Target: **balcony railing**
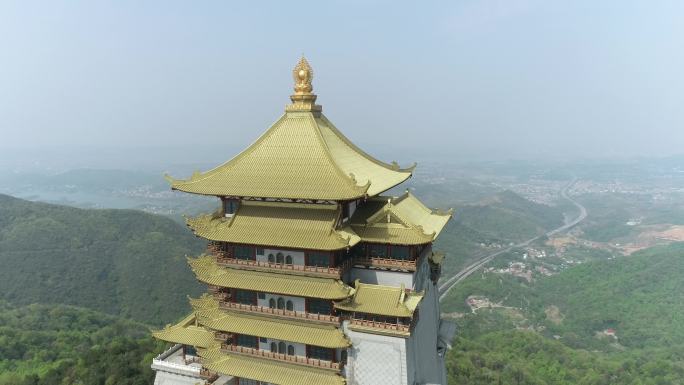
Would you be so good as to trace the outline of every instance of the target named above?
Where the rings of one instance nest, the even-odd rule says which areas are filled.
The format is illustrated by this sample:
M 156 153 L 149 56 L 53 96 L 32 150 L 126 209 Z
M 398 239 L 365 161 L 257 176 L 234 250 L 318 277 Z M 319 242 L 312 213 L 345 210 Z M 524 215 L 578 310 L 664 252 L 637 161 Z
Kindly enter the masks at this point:
M 263 270 L 275 270 L 293 272 L 291 273 L 313 274 L 326 277 L 340 278 L 342 274 L 350 265 L 349 261 L 345 261 L 342 265 L 334 267 L 327 267 L 311 266 L 290 264 L 266 262 L 267 261 L 246 260 L 227 257 L 221 252 L 215 254 L 217 257 L 217 263 L 223 265 Z
M 416 260 L 403 260 L 386 258 L 372 257 L 353 257 L 354 264 L 370 265 L 369 266 L 384 268 L 397 268 L 406 270 L 415 271 L 416 269 Z
M 380 329 L 399 332 L 406 333 L 410 332 L 410 326 L 401 324 L 381 322 L 375 321 L 352 318 L 350 320 L 350 324 L 364 327 Z
M 340 319 L 338 316 L 330 315 L 309 313 L 300 311 L 294 311 L 282 309 L 277 309 L 268 307 L 230 302 L 221 302 L 220 304 L 222 308 L 239 310 L 253 313 L 279 316 L 285 318 L 297 319 L 301 320 L 303 319 L 336 324 L 340 324 Z
M 221 347 L 224 351 L 229 352 L 259 357 L 274 360 L 298 364 L 325 369 L 340 370 L 344 365 L 341 363 L 299 356 L 277 353 L 269 351 L 246 347 L 236 346 L 228 344 L 222 344 Z
M 218 374 L 207 369 L 203 367 L 202 367 L 199 374 L 201 378 L 206 380 L 209 384 L 215 381 L 219 378 Z
M 226 341 L 231 338 L 232 338 L 232 334 L 230 333 L 216 331 L 214 335 L 214 339 L 217 341 Z

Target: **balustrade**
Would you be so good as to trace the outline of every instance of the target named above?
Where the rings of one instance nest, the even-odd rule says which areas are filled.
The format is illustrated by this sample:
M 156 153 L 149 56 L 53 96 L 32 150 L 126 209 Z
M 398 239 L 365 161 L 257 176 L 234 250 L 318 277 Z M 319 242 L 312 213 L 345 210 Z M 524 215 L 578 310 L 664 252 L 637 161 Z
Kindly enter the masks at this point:
M 393 323 L 380 322 L 376 321 L 353 318 L 349 320 L 351 324 L 366 327 L 373 328 L 382 329 L 401 332 L 410 332 L 410 325 L 405 325 Z
M 354 257 L 353 261 L 356 264 L 369 265 L 374 267 L 389 268 L 398 268 L 402 269 L 416 271 L 416 260 L 403 260 L 386 258 L 372 257 Z
M 240 354 L 250 355 L 273 360 L 282 361 L 314 367 L 326 369 L 340 370 L 344 366 L 343 363 L 339 363 L 325 360 L 311 358 L 300 356 L 283 354 L 269 351 L 246 347 L 230 345 L 231 344 L 222 344 L 221 349 L 225 351 Z
M 342 265 L 334 267 L 328 267 L 312 266 L 289 264 L 268 262 L 266 261 L 246 260 L 226 257 L 220 252 L 216 254 L 217 258 L 217 263 L 224 265 L 261 269 L 269 269 L 284 270 L 295 273 L 312 273 L 318 275 L 337 278 L 341 277 L 341 275 L 350 265 L 350 261 L 345 261 Z
M 222 308 L 239 310 L 253 313 L 273 315 L 287 318 L 302 319 L 331 323 L 339 324 L 340 320 L 339 316 L 332 315 L 318 314 L 299 311 L 295 311 L 252 305 L 230 302 L 221 302 L 220 304 Z

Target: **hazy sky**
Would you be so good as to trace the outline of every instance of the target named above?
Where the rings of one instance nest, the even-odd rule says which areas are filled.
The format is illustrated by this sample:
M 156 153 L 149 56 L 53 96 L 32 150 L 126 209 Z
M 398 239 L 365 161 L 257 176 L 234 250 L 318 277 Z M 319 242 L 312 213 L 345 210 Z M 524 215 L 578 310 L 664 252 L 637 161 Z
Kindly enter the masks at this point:
M 68 146 L 122 147 L 227 145 L 232 148 L 248 144 L 281 115 L 292 91 L 291 69 L 303 52 L 315 70 L 314 88 L 325 113 L 353 141 L 377 149 L 404 151 L 420 147 L 455 156 L 559 156 L 650 155 L 684 153 L 684 1 L 641 1 L 461 0 L 444 2 L 350 1 L 239 2 L 221 1 L 20 1 L 0 1 L 0 148 Z

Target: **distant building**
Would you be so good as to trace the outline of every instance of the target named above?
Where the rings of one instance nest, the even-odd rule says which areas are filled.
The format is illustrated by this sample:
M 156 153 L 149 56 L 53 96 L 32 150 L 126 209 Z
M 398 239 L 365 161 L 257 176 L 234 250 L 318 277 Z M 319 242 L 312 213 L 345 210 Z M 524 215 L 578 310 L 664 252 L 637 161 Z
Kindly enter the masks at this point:
M 453 326 L 440 320 L 437 284 L 444 255 L 432 251 L 432 244 L 452 214 L 429 209 L 408 192 L 398 197 L 380 195 L 411 177 L 413 169 L 378 161 L 348 141 L 322 113 L 311 86 L 313 71 L 303 57 L 294 69 L 295 91 L 285 113 L 255 143 L 223 165 L 185 180 L 169 179 L 173 190 L 218 197 L 221 203 L 217 212 L 186 220 L 193 233 L 210 241 L 207 253 L 187 260 L 198 280 L 208 285 L 208 293 L 190 301 L 194 311 L 178 323 L 154 332 L 155 338 L 175 344 L 153 361 L 156 385 L 228 384 L 237 385 L 397 385 L 446 384 L 444 356 L 453 334 Z

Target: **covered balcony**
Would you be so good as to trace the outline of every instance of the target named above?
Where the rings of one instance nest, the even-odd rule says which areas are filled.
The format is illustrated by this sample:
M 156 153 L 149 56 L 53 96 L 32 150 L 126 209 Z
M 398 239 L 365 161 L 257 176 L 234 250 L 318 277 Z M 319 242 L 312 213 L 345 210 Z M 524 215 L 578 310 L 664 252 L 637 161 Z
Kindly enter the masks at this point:
M 250 356 L 291 363 L 317 368 L 334 370 L 338 371 L 343 368 L 344 363 L 340 362 L 335 362 L 327 360 L 291 355 L 253 348 L 228 344 L 221 344 L 221 351 L 228 353 L 233 353 Z
M 274 308 L 249 304 L 245 304 L 234 302 L 222 301 L 220 303 L 220 307 L 227 310 L 237 310 L 260 315 L 271 315 L 279 317 L 300 320 L 310 320 L 333 324 L 340 324 L 340 317 L 333 315 L 319 314 L 283 309 Z

